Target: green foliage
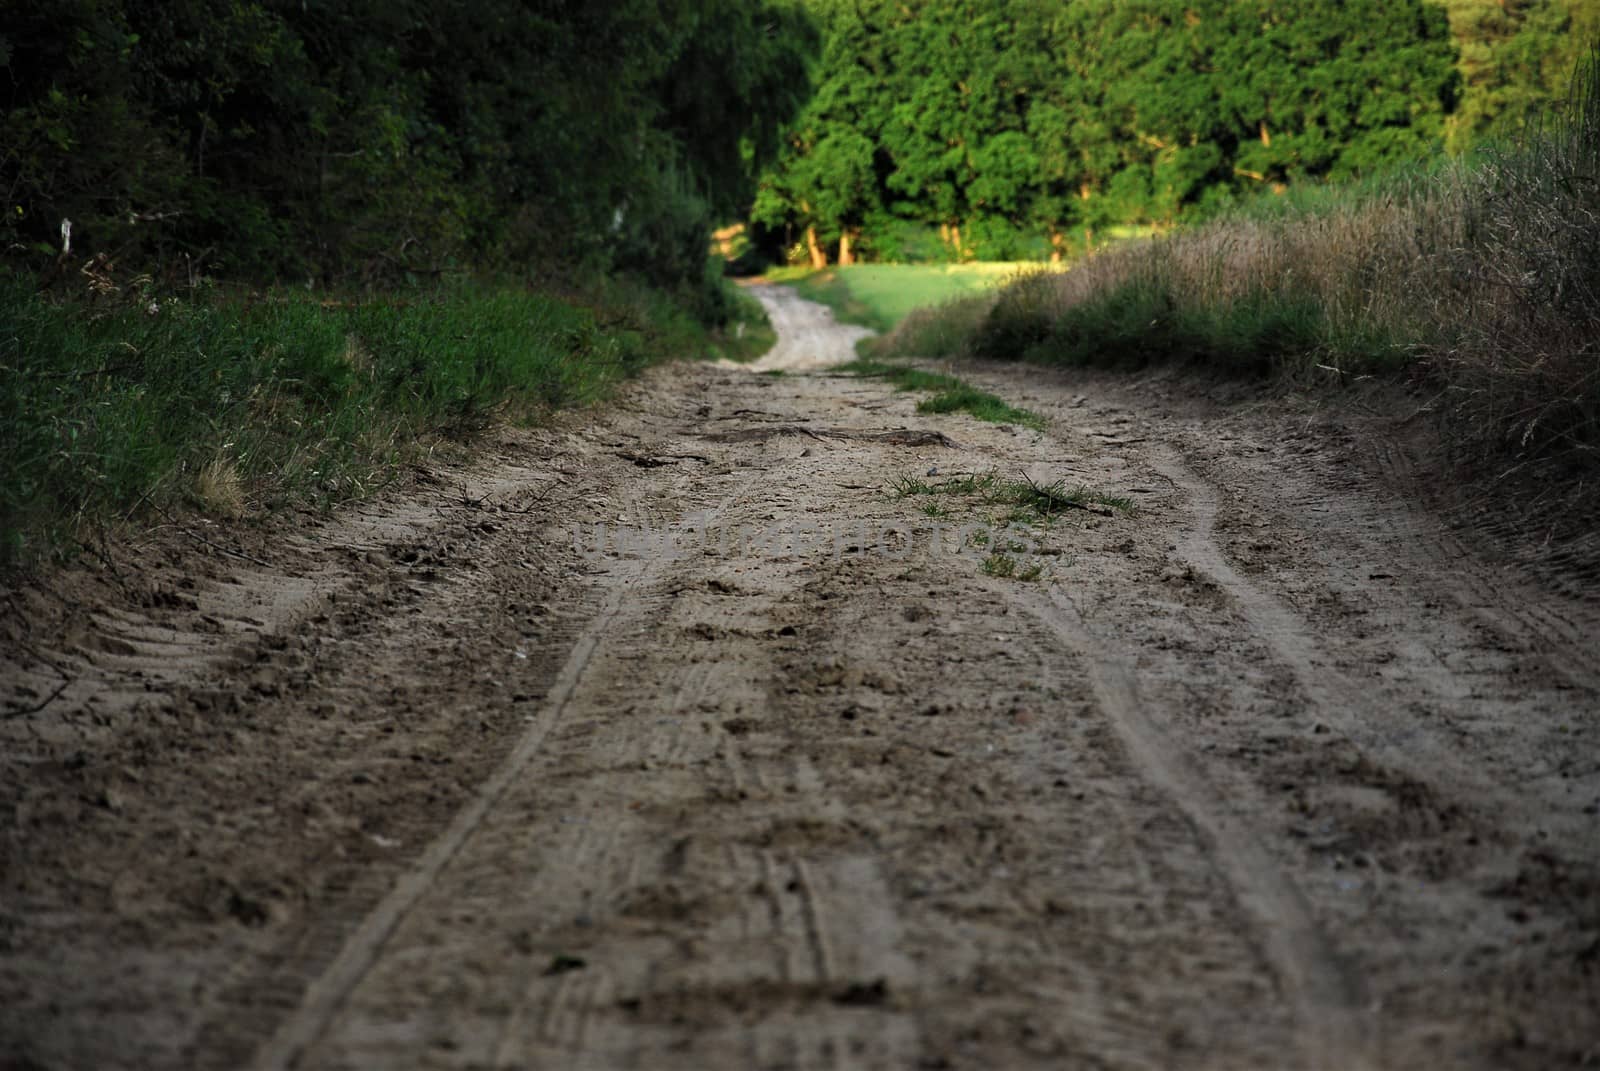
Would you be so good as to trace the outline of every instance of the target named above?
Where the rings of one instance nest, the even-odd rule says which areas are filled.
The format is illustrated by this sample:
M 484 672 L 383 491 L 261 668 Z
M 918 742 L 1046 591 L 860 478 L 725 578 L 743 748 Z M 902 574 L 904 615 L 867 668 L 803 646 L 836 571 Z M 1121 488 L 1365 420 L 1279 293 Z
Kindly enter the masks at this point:
M 1003 262 L 956 265 L 866 264 L 815 272 L 807 270 L 781 270 L 769 274 L 770 279 L 790 284 L 804 297 L 829 306 L 840 321 L 868 326 L 878 331 L 889 331 L 917 309 L 936 305 L 955 298 L 992 291 L 1024 267 Z
M 918 228 L 939 230 L 944 259 L 1043 257 L 1093 242 L 1119 223 L 1172 223 L 1196 218 L 1251 193 L 1300 182 L 1368 174 L 1424 155 L 1442 144 L 1446 118 L 1456 106 L 1458 78 L 1445 12 L 1420 0 L 1311 0 L 1289 8 L 1269 0 L 1078 0 L 1066 5 L 1033 0 L 941 0 L 909 6 L 894 0 L 811 0 L 827 37 L 813 101 L 790 127 L 784 154 L 764 175 L 751 219 L 762 233 L 788 241 L 810 228 L 823 244 L 849 237 L 865 252 L 891 252 Z
M 1308 383 L 1343 384 L 1363 375 L 1401 375 L 1432 378 L 1465 443 L 1524 454 L 1554 454 L 1575 465 L 1593 467 L 1600 453 L 1600 54 L 1597 48 L 1580 69 L 1561 114 L 1513 145 L 1494 147 L 1460 163 L 1317 192 L 1146 242 L 1118 247 L 1058 273 L 1027 275 L 990 300 L 971 299 L 909 318 L 873 350 L 885 355 L 961 355 L 1123 367 L 1184 360 L 1233 375 L 1287 374 Z
M 964 384 L 956 384 L 919 403 L 917 408 L 920 413 L 936 413 L 966 412 L 982 421 L 1000 424 L 1017 424 L 1034 428 L 1043 427 L 1043 420 L 1038 415 L 1010 405 L 999 397 Z
M 1183 301 L 1156 277 L 1112 289 L 1071 306 L 1045 322 L 1025 312 L 1012 319 L 1012 304 L 1029 304 L 1023 295 L 1006 295 L 976 331 L 971 342 L 972 352 L 980 357 L 1015 356 L 1076 365 L 1137 366 L 1160 362 L 1189 362 L 1243 375 L 1269 372 L 1280 358 L 1319 351 L 1328 335 L 1321 308 L 1314 299 L 1297 300 L 1281 293 L 1253 292 L 1216 305 L 1197 305 Z
M 1578 69 L 1562 112 L 1512 145 L 1485 152 L 1464 176 L 1461 247 L 1449 278 L 1453 299 L 1472 314 L 1452 318 L 1442 361 L 1462 397 L 1461 407 L 1478 425 L 1497 431 L 1516 448 L 1540 443 L 1568 448 L 1592 463 L 1600 454 L 1600 45 L 1595 45 Z
M 1459 153 L 1483 142 L 1512 139 L 1544 121 L 1554 103 L 1563 97 L 1573 73 L 1589 44 L 1600 39 L 1600 0 L 1519 0 L 1514 4 L 1493 0 L 1435 0 L 1446 9 L 1460 52 L 1460 69 L 1464 84 L 1462 104 L 1450 121 L 1450 147 Z
M 403 0 L 167 0 L 8 0 L 0 26 L 0 186 L 7 194 L 0 231 L 5 262 L 52 272 L 63 218 L 73 222 L 71 268 L 99 253 L 128 273 L 212 274 L 254 280 L 318 278 L 386 284 L 472 268 L 605 271 L 621 261 L 659 285 L 702 287 L 706 219 L 742 209 L 752 195 L 754 171 L 775 152 L 778 127 L 800 105 L 815 31 L 789 0 L 629 0 L 597 5 L 565 0 L 485 0 L 469 5 Z
M 24 276 L 0 276 L 0 561 L 33 560 L 94 524 L 113 524 L 148 507 L 206 506 L 200 483 L 220 472 L 237 481 L 246 507 L 288 499 L 324 501 L 362 494 L 389 478 L 395 463 L 440 436 L 469 436 L 495 416 L 530 420 L 552 407 L 586 404 L 648 361 L 707 352 L 707 333 L 670 300 L 632 283 L 611 284 L 578 303 L 504 286 L 459 286 L 349 305 L 293 296 L 236 300 L 153 299 L 113 305 L 45 299 Z

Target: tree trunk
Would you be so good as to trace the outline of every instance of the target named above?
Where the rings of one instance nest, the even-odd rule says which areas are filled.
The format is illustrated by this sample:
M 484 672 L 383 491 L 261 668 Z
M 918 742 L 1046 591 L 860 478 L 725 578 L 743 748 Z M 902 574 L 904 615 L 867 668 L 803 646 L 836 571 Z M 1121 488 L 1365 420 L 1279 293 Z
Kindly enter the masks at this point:
M 818 242 L 814 225 L 813 227 L 807 227 L 806 236 L 812 267 L 817 270 L 825 269 L 828 265 L 826 254 Z
M 1058 265 L 1062 263 L 1064 258 L 1063 249 L 1064 236 L 1058 231 L 1052 228 L 1049 235 L 1052 250 L 1049 261 L 1053 265 Z
M 951 238 L 957 260 L 959 261 L 963 255 L 960 228 L 957 224 L 950 227 Z
M 845 231 L 841 233 L 839 250 L 838 263 L 841 268 L 854 264 L 854 259 L 851 248 L 851 232 Z

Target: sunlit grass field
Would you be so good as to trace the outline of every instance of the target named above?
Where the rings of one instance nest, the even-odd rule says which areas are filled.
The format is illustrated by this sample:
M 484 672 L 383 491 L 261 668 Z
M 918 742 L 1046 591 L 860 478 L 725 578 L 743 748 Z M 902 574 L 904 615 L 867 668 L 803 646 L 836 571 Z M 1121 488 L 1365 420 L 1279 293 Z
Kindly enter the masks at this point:
M 808 268 L 780 268 L 769 273 L 767 279 L 792 286 L 806 298 L 830 306 L 841 321 L 864 325 L 882 332 L 890 331 L 914 310 L 940 305 L 952 299 L 990 292 L 1027 272 L 1043 271 L 1043 264 L 990 262 L 948 265 L 865 264 L 815 270 Z

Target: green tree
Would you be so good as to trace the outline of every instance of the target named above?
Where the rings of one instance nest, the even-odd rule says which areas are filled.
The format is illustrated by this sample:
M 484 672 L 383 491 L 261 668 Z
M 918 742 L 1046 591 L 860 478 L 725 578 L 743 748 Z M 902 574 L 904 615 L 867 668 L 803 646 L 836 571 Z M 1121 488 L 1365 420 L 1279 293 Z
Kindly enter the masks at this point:
M 1446 11 L 1459 49 L 1464 91 L 1462 106 L 1450 122 L 1449 141 L 1452 151 L 1461 151 L 1482 140 L 1514 136 L 1528 124 L 1538 122 L 1566 91 L 1575 67 L 1593 41 L 1600 40 L 1600 0 L 1437 0 Z
M 1058 249 L 1068 228 L 1093 232 L 1120 223 L 1172 223 L 1251 190 L 1365 173 L 1424 155 L 1438 146 L 1456 101 L 1455 56 L 1444 13 L 1420 0 L 1306 0 L 1290 9 L 1269 0 L 990 0 L 925 0 L 921 2 L 812 0 L 827 39 L 814 98 L 790 130 L 784 153 L 764 177 L 755 220 L 772 232 L 848 234 L 850 221 L 884 232 L 907 224 L 940 229 L 950 255 L 1011 255 L 1048 237 Z
M 699 286 L 711 214 L 741 211 L 807 88 L 806 65 L 818 42 L 808 16 L 788 0 L 482 0 L 471 5 L 402 0 L 0 0 L 0 186 L 5 260 L 37 266 L 53 261 L 60 219 L 73 220 L 75 252 L 103 252 L 131 267 L 169 271 L 199 263 L 234 278 L 382 278 L 455 266 L 606 269 L 622 265 L 664 284 Z

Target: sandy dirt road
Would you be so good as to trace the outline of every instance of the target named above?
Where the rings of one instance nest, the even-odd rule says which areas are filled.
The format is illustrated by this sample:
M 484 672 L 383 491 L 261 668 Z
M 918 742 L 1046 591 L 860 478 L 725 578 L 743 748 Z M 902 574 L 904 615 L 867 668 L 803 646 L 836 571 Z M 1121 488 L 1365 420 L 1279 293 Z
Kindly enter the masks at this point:
M 1523 569 L 1432 511 L 1405 449 L 1356 425 L 1272 403 L 1219 408 L 1182 379 L 1118 380 L 989 367 L 961 373 L 1048 419 L 1043 431 L 916 413 L 914 396 L 829 371 L 857 337 L 785 290 L 762 290 L 783 340 L 755 369 L 682 365 L 655 370 L 603 411 L 503 437 L 471 464 L 427 466 L 390 495 L 332 517 L 167 532 L 7 596 L 0 803 L 0 1068 L 901 1069 L 1086 1068 L 1572 1068 L 1600 1062 L 1600 618 L 1593 574 L 1574 558 Z M 1134 502 L 1134 510 L 1076 510 L 1014 530 L 1011 508 L 961 483 L 988 475 L 1086 487 Z M 904 477 L 939 493 L 898 495 Z

